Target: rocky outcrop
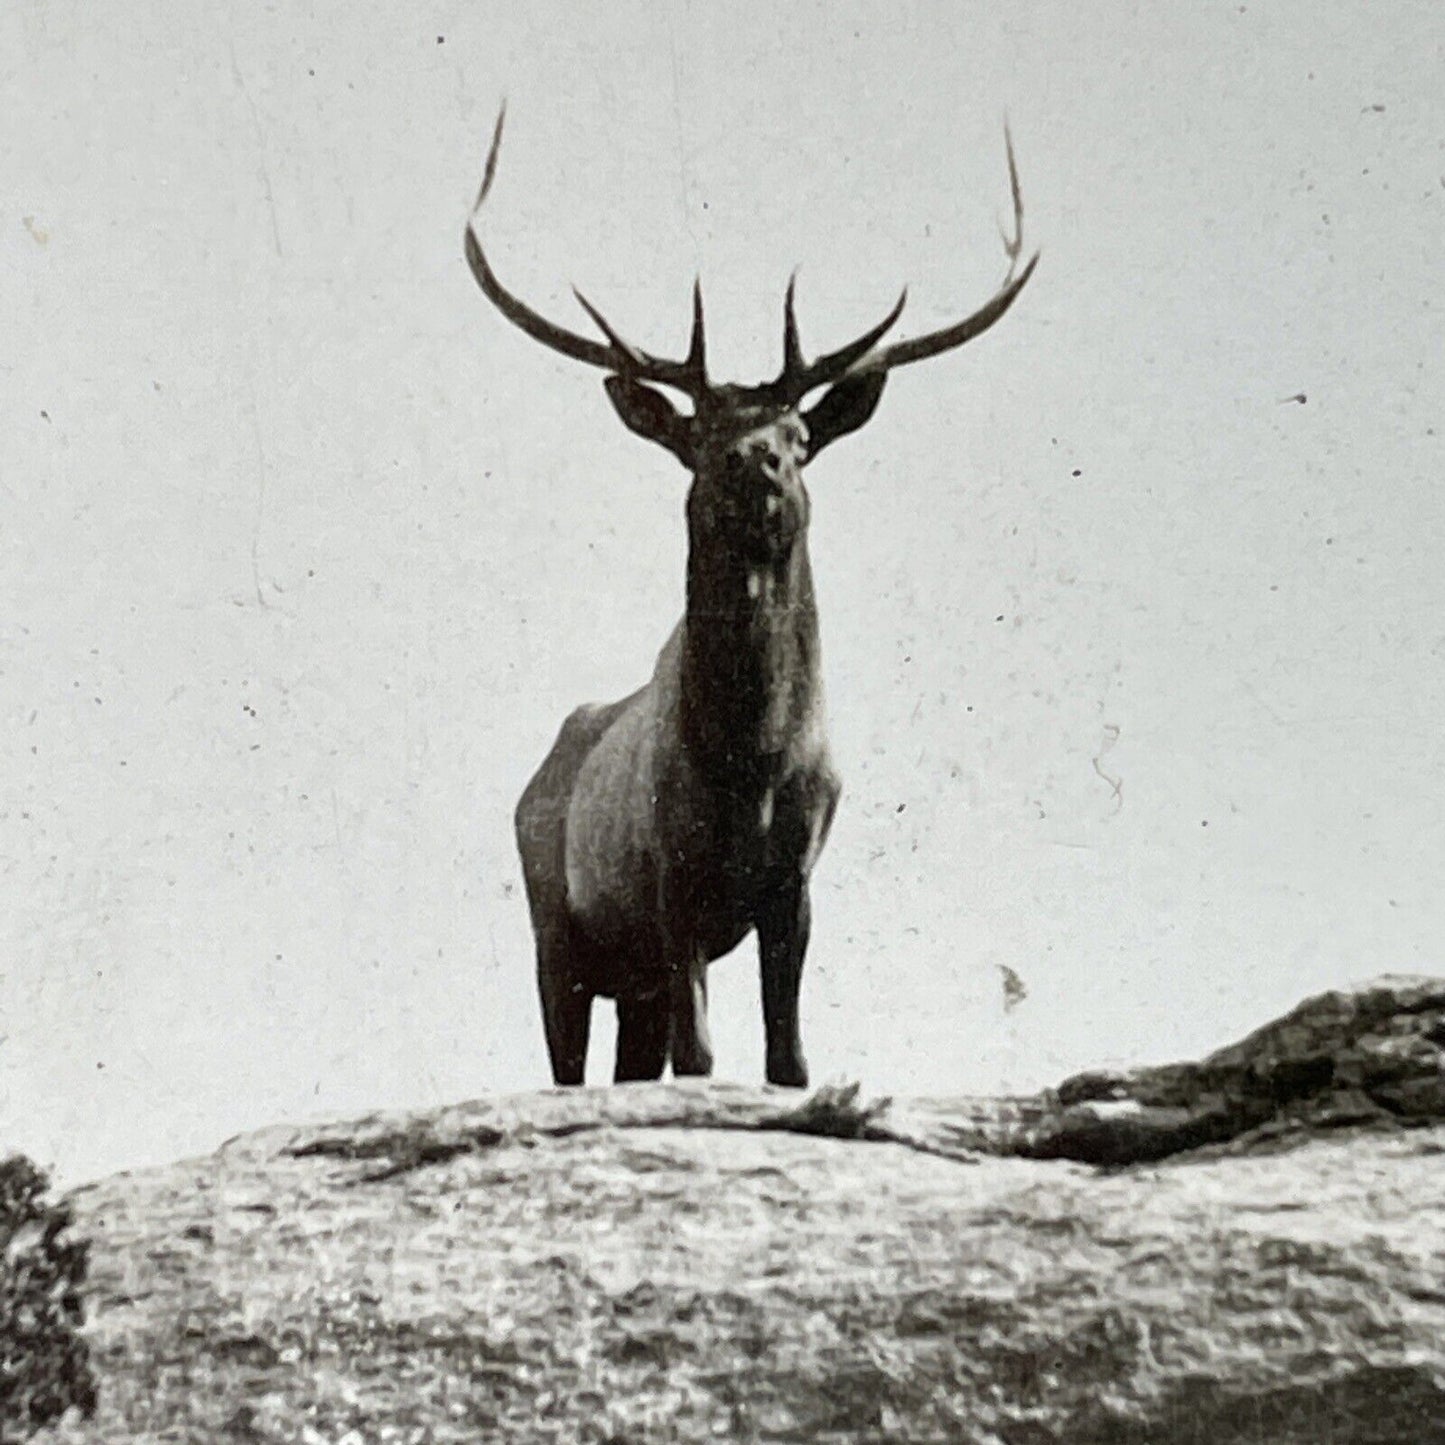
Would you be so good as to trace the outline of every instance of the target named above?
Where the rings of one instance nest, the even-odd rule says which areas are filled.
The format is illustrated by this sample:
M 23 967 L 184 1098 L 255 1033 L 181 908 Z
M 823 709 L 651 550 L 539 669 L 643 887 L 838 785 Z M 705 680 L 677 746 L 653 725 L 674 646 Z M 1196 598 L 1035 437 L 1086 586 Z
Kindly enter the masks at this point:
M 376 1116 L 323 1129 L 275 1129 L 234 1141 L 209 1158 L 87 1187 L 71 1196 L 78 1228 L 93 1238 L 88 1332 L 101 1389 L 98 1414 L 52 1433 L 65 1441 L 529 1442 L 824 1441 L 1129 1442 L 1400 1442 L 1445 1442 L 1445 980 L 1391 979 L 1317 999 L 1199 1063 L 1074 1078 L 1046 1096 L 1003 1100 L 865 1101 L 846 1088 L 807 1097 L 721 1085 L 658 1085 L 485 1100 L 430 1114 Z

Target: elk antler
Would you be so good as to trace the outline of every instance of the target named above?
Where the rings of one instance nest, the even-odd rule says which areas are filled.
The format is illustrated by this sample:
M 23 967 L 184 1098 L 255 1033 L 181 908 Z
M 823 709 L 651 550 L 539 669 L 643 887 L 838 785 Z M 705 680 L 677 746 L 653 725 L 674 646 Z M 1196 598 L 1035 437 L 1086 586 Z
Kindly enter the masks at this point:
M 791 403 L 799 400 L 808 392 L 838 379 L 866 355 L 898 320 L 906 303 L 907 289 L 903 290 L 893 308 L 882 321 L 854 341 L 809 363 L 805 362 L 802 355 L 794 306 L 796 271 L 789 281 L 785 297 L 783 370 L 769 388 L 777 397 Z
M 1005 136 L 1014 215 L 1013 237 L 1001 232 L 1009 264 L 1007 273 L 999 289 L 987 303 L 965 319 L 943 329 L 891 345 L 860 361 L 854 370 L 876 372 L 928 358 L 964 344 L 984 332 L 1004 315 L 1033 273 L 1040 255 L 1036 251 L 1020 273 L 1015 274 L 1023 242 L 1023 202 L 1011 135 L 1005 123 Z
M 493 183 L 506 112 L 505 101 L 499 112 L 480 188 L 466 227 L 464 245 L 469 267 L 481 290 L 508 320 L 539 342 L 567 356 L 616 373 L 673 386 L 696 398 L 707 390 L 703 308 L 700 283 L 694 283 L 693 328 L 687 357 L 682 362 L 654 356 L 625 341 L 598 311 L 575 287 L 573 294 L 607 338 L 607 345 L 577 334 L 545 318 L 505 288 L 498 279 L 485 254 L 477 234 L 477 217 Z

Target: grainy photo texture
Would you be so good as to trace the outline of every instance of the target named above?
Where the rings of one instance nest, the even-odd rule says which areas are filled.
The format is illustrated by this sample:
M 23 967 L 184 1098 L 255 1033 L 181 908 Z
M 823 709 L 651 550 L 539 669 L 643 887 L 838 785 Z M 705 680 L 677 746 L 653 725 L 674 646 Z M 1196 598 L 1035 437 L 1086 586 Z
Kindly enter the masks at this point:
M 1445 19 L 1427 3 L 974 4 L 447 3 L 230 7 L 194 0 L 18 0 L 0 11 L 0 929 L 0 1440 L 68 1442 L 979 1442 L 1445 1442 L 1445 1044 L 1441 442 Z

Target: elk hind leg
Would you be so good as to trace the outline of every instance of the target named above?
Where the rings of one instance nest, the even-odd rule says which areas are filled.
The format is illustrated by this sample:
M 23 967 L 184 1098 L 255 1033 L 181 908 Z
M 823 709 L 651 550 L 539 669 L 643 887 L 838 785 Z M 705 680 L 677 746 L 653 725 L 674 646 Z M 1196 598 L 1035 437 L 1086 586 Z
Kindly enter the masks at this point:
M 617 1003 L 618 1020 L 615 1083 L 660 1080 L 666 1064 L 668 1041 L 668 1002 L 665 992 L 657 992 L 644 997 L 619 996 Z
M 588 969 L 568 908 L 565 877 L 566 813 L 577 775 L 588 754 L 619 711 L 621 704 L 603 708 L 581 707 L 568 716 L 550 752 L 522 794 L 514 814 L 515 832 L 537 946 L 538 972 L 545 1032 L 554 1080 L 559 1085 L 583 1083 L 595 976 Z
M 707 1016 L 707 964 L 694 948 L 688 951 L 681 966 L 675 966 L 671 979 L 670 1035 L 669 1049 L 674 1077 L 712 1076 L 714 1061 Z
M 593 993 L 582 977 L 566 939 L 551 936 L 538 938 L 538 978 L 545 1033 L 554 1081 L 558 1086 L 580 1085 L 584 1082 L 585 1064 L 589 1038 Z

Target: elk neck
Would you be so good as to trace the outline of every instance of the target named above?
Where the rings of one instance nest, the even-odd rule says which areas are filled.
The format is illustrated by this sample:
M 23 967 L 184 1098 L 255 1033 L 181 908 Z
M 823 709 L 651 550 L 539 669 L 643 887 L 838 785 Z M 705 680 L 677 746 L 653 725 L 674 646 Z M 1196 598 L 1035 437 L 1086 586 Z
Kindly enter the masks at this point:
M 681 725 L 690 759 L 707 774 L 726 780 L 733 791 L 768 788 L 809 726 L 820 696 L 818 619 L 805 529 L 800 529 L 782 554 L 758 560 L 714 537 L 690 535 L 682 664 Z

